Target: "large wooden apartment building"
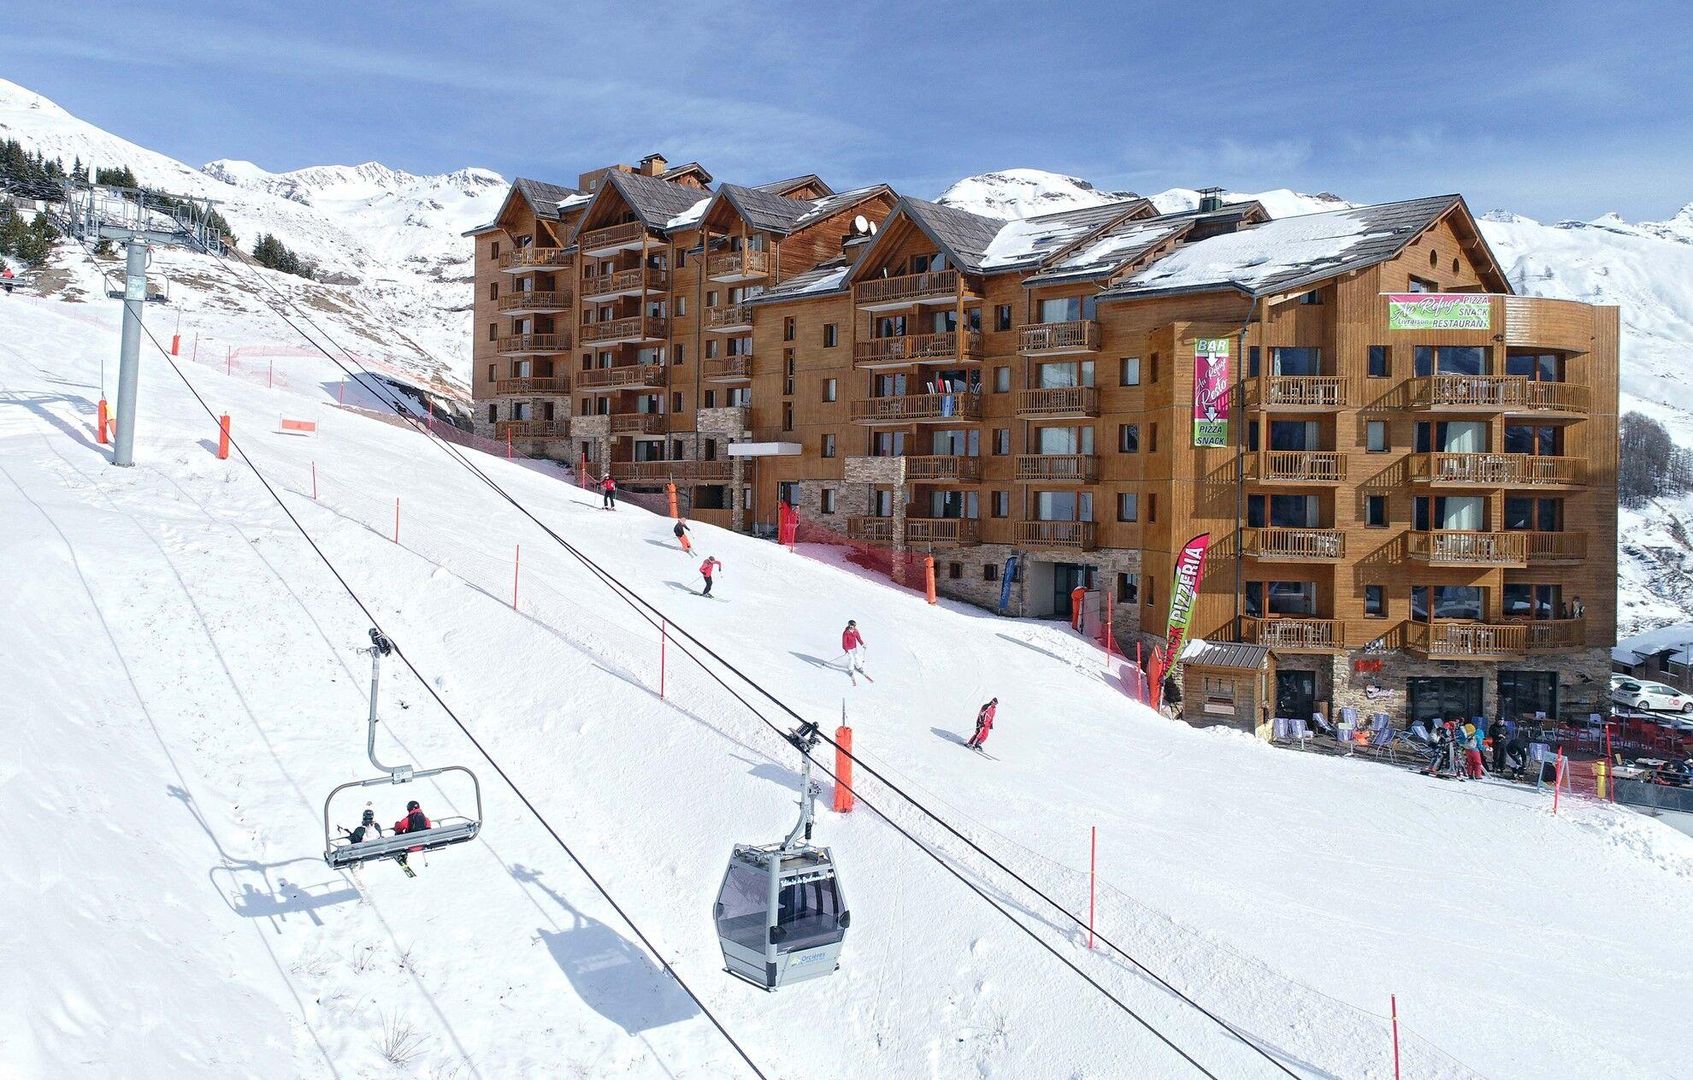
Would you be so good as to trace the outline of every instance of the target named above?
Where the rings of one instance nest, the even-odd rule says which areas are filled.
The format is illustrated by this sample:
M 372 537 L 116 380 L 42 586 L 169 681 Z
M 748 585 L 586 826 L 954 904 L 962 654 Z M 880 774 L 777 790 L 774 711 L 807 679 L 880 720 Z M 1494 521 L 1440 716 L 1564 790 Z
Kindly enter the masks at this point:
M 1603 698 L 1615 630 L 1617 309 L 1515 295 L 1460 197 L 1444 196 L 1274 220 L 1257 204 L 1219 202 L 1171 215 L 1140 199 L 1008 222 L 870 187 L 836 194 L 815 175 L 753 187 L 716 186 L 704 168 L 653 159 L 583 175 L 576 190 L 518 180 L 497 221 L 477 231 L 475 402 L 480 425 L 526 450 L 589 463 L 631 485 L 677 483 L 697 518 L 748 531 L 770 526 L 780 499 L 854 538 L 934 553 L 942 592 L 993 605 L 1014 553 L 1013 614 L 1064 615 L 1076 584 L 1112 598 L 1119 641 L 1164 634 L 1175 552 L 1201 532 L 1213 539 L 1191 634 L 1266 644 L 1277 653 L 1277 714 L 1308 714 L 1318 701 L 1415 715 L 1550 712 Z M 1196 396 L 1212 403 L 1214 418 L 1196 426 Z

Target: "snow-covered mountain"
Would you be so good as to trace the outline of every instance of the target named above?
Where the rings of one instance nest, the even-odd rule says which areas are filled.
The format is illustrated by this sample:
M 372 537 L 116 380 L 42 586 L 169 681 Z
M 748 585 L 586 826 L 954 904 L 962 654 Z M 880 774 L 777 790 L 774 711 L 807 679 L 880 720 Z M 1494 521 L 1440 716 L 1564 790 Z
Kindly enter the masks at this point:
M 937 202 L 990 217 L 1009 219 L 1028 217 L 1140 198 L 1135 192 L 1103 190 L 1080 178 L 1037 169 L 1017 168 L 976 175 L 959 180 L 935 198 Z M 1224 202 L 1260 201 L 1274 218 L 1348 208 L 1355 205 L 1328 193 L 1310 195 L 1283 188 L 1259 193 L 1224 193 Z M 1162 213 L 1192 210 L 1200 204 L 1200 191 L 1188 188 L 1173 188 L 1147 197 Z

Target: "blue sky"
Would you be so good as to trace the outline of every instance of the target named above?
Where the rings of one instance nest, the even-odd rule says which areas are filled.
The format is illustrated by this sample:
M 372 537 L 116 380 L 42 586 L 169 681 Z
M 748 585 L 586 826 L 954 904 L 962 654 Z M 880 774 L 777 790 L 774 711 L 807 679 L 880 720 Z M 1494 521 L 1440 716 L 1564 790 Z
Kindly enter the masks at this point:
M 1140 192 L 1212 184 L 1249 191 L 1286 186 L 1365 202 L 1459 190 L 1478 211 L 1503 206 L 1546 220 L 1618 211 L 1632 219 L 1669 217 L 1693 195 L 1693 3 L 1669 2 L 1280 3 L 1275 6 L 1213 2 L 927 4 L 918 0 L 840 4 L 365 2 L 159 0 L 11 5 L 0 38 L 0 74 L 127 138 L 196 165 L 218 157 L 247 158 L 273 170 L 374 159 L 416 173 L 474 165 L 568 183 L 582 170 L 660 150 L 673 161 L 700 159 L 721 179 L 752 182 L 816 170 L 839 188 L 878 180 L 926 198 L 963 175 L 1020 165 L 1045 168 Z

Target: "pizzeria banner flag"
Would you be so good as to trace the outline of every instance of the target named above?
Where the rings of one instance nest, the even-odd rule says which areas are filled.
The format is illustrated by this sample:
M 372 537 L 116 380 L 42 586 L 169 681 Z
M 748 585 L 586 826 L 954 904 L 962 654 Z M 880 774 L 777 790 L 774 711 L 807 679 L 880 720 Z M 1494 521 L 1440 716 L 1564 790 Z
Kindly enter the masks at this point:
M 1388 330 L 1491 330 L 1492 303 L 1490 296 L 1464 293 L 1403 293 L 1388 295 Z
M 1228 417 L 1230 405 L 1230 342 L 1227 338 L 1198 340 L 1195 344 L 1193 446 L 1220 447 L 1228 445 Z
M 1179 658 L 1192 614 L 1210 540 L 1209 533 L 1203 533 L 1189 540 L 1183 547 L 1176 560 L 1169 612 L 1166 655 L 1172 666 Z

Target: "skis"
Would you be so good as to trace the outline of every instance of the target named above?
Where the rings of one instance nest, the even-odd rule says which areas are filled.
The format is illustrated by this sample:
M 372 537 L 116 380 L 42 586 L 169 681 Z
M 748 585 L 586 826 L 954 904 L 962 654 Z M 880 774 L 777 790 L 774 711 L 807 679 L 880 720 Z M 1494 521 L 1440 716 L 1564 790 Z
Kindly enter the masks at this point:
M 410 867 L 405 854 L 402 854 L 395 857 L 395 861 L 404 872 L 408 878 L 416 878 L 417 876 L 414 870 Z
M 980 745 L 971 745 L 966 742 L 965 747 L 972 750 L 981 756 L 989 760 L 996 761 L 1000 760 L 988 754 Z
M 852 685 L 857 687 L 857 677 L 861 676 L 868 682 L 873 684 L 875 680 L 860 668 L 855 670 L 849 670 L 849 676 L 852 680 Z

